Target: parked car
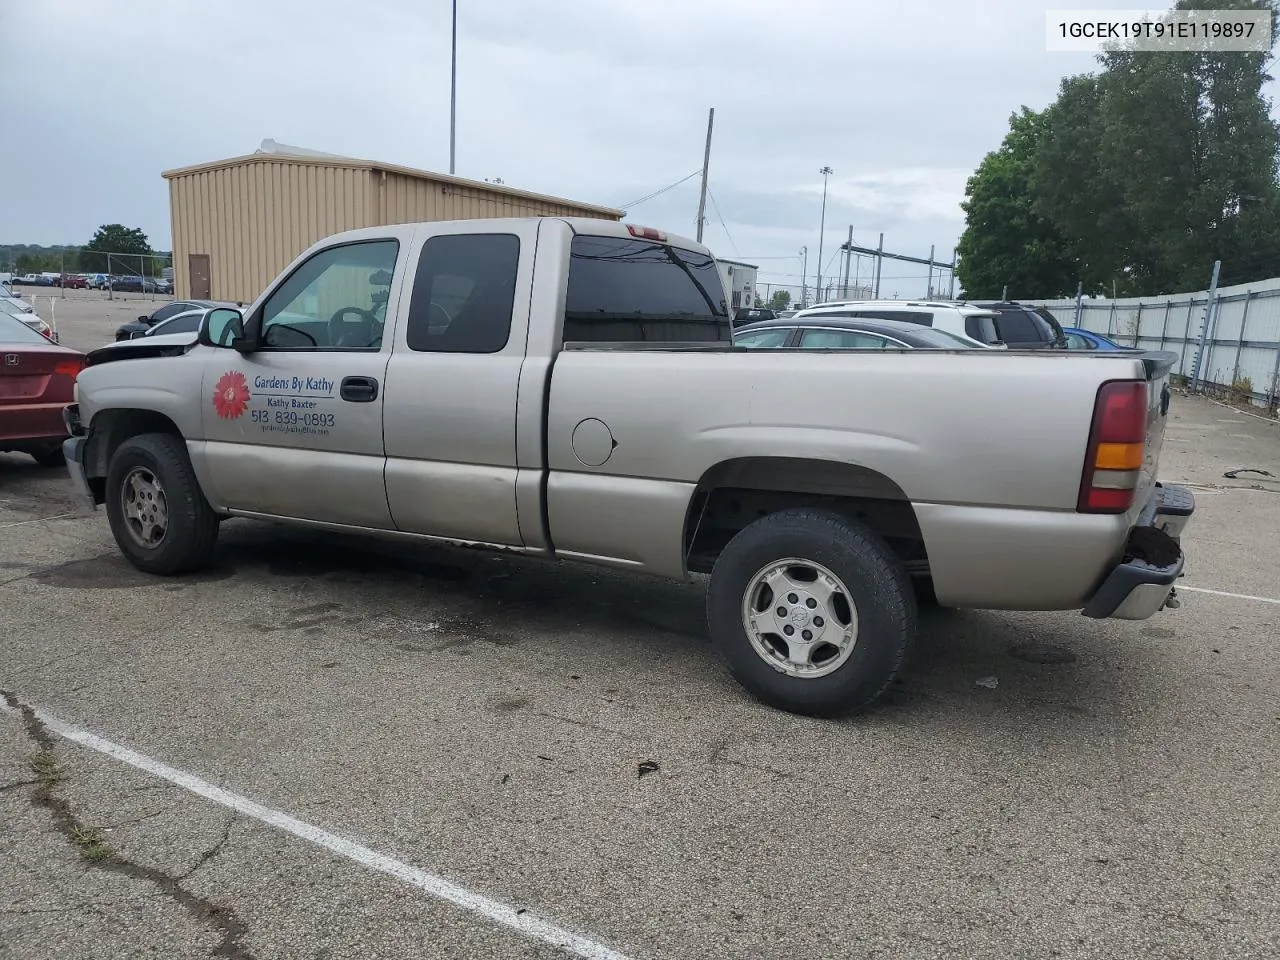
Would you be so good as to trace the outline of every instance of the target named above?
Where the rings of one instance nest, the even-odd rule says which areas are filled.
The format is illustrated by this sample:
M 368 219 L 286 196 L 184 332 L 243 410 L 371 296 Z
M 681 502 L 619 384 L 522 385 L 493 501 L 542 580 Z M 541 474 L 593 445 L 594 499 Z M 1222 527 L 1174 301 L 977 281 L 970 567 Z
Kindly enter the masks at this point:
M 145 332 L 138 337 L 132 339 L 149 339 L 157 337 L 168 337 L 179 334 L 188 335 L 188 341 L 194 342 L 202 320 L 209 307 L 201 307 L 180 312 L 165 319 L 148 328 Z
M 170 302 L 158 308 L 148 315 L 140 315 L 136 321 L 127 322 L 118 328 L 115 335 L 116 341 L 126 340 L 146 334 L 154 326 L 180 314 L 195 310 L 205 310 L 217 307 L 234 307 L 234 304 L 215 301 L 197 300 L 183 300 Z
M 843 318 L 894 320 L 930 327 L 974 340 L 988 348 L 1002 348 L 1006 345 L 1000 340 L 994 324 L 996 314 L 992 311 L 955 302 L 927 301 L 846 301 L 823 304 L 799 312 L 790 319 Z
M 14 283 L 31 286 L 54 286 L 54 278 L 43 274 L 27 274 L 14 279 Z
M 941 330 L 901 321 L 818 316 L 811 318 L 776 319 L 738 328 L 734 335 L 734 345 L 754 349 L 836 349 L 840 350 L 967 349 L 985 349 L 985 345 L 975 340 Z
M 84 354 L 56 344 L 8 314 L 0 314 L 0 452 L 27 452 L 42 466 L 55 467 L 64 464 L 62 445 L 68 434 L 63 414 L 66 406 L 72 402 L 76 377 L 84 367 Z
M 1066 341 L 1062 326 L 1047 309 L 1034 307 L 1013 301 L 973 302 L 972 306 L 992 311 L 996 314 L 995 325 L 998 337 L 1011 349 L 1017 350 L 1036 349 L 1061 349 L 1066 347 Z
M 114 281 L 111 288 L 118 292 L 133 292 L 154 293 L 161 292 L 159 283 L 155 278 L 136 276 L 125 276 Z
M 0 300 L 0 314 L 11 317 L 19 321 L 51 342 L 57 342 L 57 337 L 50 325 L 32 311 L 24 310 L 11 306 L 7 300 Z
M 156 287 L 156 292 L 163 294 L 172 294 L 174 289 L 172 280 L 167 278 L 155 278 L 154 282 Z
M 0 306 L 7 306 L 18 312 L 25 313 L 34 313 L 35 309 L 33 305 L 29 303 L 25 300 L 15 295 L 7 288 L 2 288 L 0 291 Z
M 742 685 L 768 704 L 802 713 L 837 714 L 871 703 L 889 687 L 906 659 L 916 622 L 915 576 L 946 606 L 1023 610 L 1080 610 L 1090 618 L 1148 619 L 1167 604 L 1185 563 L 1178 539 L 1195 506 L 1190 490 L 1158 484 L 1156 473 L 1170 403 L 1173 354 L 913 350 L 891 363 L 871 352 L 736 349 L 716 262 L 705 246 L 646 227 L 590 219 L 532 218 L 388 225 L 329 236 L 297 256 L 248 311 L 211 308 L 190 345 L 113 344 L 79 376 L 64 452 L 78 502 L 104 508 L 119 551 L 138 569 L 165 577 L 210 564 L 223 517 L 240 516 L 423 542 L 449 542 L 683 579 L 708 573 L 707 620 L 712 641 Z M 372 310 L 384 292 L 395 307 L 380 319 Z
M 86 289 L 89 285 L 86 277 L 75 274 L 64 274 L 59 278 L 58 285 L 64 289 Z
M 102 290 L 107 289 L 111 279 L 107 274 L 101 273 L 87 275 L 87 281 L 89 289 Z
M 776 315 L 772 309 L 766 308 L 743 308 L 736 311 L 734 318 L 734 325 L 737 326 L 775 319 Z
M 1069 327 L 1063 329 L 1067 349 L 1078 350 L 1125 351 L 1132 352 L 1139 349 L 1121 345 L 1100 334 L 1080 328 Z

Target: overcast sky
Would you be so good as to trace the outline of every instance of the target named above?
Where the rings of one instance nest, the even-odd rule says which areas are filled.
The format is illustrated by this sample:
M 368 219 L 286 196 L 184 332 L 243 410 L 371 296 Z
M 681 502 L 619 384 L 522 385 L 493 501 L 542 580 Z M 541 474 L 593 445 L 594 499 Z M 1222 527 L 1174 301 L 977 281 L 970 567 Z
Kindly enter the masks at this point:
M 720 256 L 759 263 L 762 282 L 799 283 L 801 246 L 809 247 L 809 277 L 817 272 L 823 165 L 831 165 L 823 269 L 828 276 L 837 269 L 833 256 L 852 225 L 856 243 L 872 247 L 883 230 L 887 250 L 948 260 L 964 221 L 959 207 L 966 178 L 1006 132 L 1008 115 L 1024 104 L 1040 109 L 1053 99 L 1062 76 L 1094 68 L 1091 55 L 1045 52 L 1045 5 L 1018 0 L 986 0 L 982 6 L 950 0 L 622 0 L 459 0 L 457 174 L 476 179 L 499 177 L 514 187 L 615 206 L 643 197 L 701 167 L 708 107 L 716 109 L 705 242 Z M 104 221 L 141 226 L 158 249 L 170 246 L 165 169 L 253 152 L 264 138 L 323 151 L 441 171 L 448 171 L 450 0 L 128 0 L 0 0 L 0 86 L 5 111 L 0 153 L 0 242 L 84 243 Z M 629 211 L 627 219 L 693 236 L 698 199 L 697 178 Z M 882 295 L 922 295 L 924 267 L 885 264 Z M 1132 9 L 1133 3 L 1092 0 L 1088 8 Z

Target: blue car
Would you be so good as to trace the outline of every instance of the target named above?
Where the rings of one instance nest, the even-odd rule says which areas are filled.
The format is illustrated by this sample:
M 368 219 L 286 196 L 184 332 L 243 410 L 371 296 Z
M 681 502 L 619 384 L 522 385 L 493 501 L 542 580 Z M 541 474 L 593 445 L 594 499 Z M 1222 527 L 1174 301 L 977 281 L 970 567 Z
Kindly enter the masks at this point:
M 1093 350 L 1133 352 L 1136 348 L 1121 345 L 1097 333 L 1080 328 L 1067 327 L 1063 331 L 1066 341 L 1066 348 L 1073 350 Z

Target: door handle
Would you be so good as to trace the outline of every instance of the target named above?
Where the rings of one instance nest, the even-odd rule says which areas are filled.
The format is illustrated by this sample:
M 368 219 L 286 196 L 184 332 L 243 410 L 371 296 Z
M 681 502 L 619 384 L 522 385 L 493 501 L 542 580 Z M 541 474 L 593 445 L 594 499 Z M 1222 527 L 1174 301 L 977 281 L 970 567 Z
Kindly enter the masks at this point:
M 340 395 L 342 400 L 354 402 L 370 402 L 376 399 L 378 395 L 378 384 L 375 378 L 359 376 L 345 377 L 340 383 Z

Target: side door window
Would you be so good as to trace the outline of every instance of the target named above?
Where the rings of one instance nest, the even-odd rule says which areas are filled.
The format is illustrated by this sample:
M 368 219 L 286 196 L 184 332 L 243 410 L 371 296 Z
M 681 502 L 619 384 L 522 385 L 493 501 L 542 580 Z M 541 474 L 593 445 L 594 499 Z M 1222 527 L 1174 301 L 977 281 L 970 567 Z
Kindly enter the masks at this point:
M 407 346 L 414 352 L 495 353 L 503 349 L 510 335 L 520 243 L 515 235 L 470 234 L 431 237 L 424 245 L 414 283 L 407 328 Z
M 1097 349 L 1096 344 L 1089 339 L 1077 334 L 1066 334 L 1067 345 L 1068 349 L 1083 350 Z
M 799 346 L 806 349 L 884 349 L 888 344 L 884 338 L 864 332 L 851 331 L 809 329 L 803 331 Z
M 261 345 L 264 350 L 319 350 L 380 351 L 386 316 L 386 306 L 399 245 L 394 239 L 352 243 L 323 250 L 301 265 L 267 300 L 262 309 Z
M 762 349 L 781 348 L 786 346 L 794 328 L 772 328 L 768 330 L 757 331 L 741 335 L 735 338 L 734 345 L 751 349 Z

